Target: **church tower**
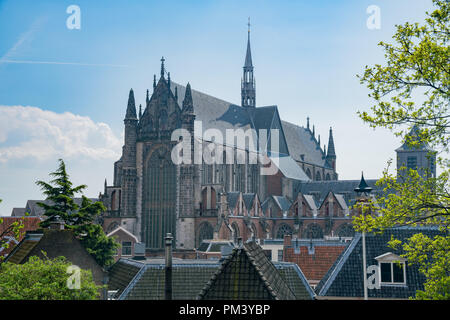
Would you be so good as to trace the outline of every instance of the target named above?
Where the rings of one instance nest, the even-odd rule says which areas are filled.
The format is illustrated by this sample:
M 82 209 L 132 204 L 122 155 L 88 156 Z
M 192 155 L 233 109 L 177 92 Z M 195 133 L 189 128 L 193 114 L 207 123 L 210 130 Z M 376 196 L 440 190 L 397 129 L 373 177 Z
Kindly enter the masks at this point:
M 131 88 L 129 95 L 128 104 L 124 121 L 125 127 L 125 136 L 123 150 L 123 163 L 121 179 L 121 184 L 123 192 L 125 196 L 121 197 L 121 206 L 122 210 L 121 215 L 128 216 L 136 216 L 136 153 L 137 131 L 138 120 L 137 118 L 134 93 Z
M 432 150 L 427 143 L 420 142 L 419 132 L 419 128 L 415 125 L 408 135 L 411 139 L 411 144 L 405 143 L 399 148 L 395 150 L 397 155 L 397 171 L 398 177 L 402 177 L 406 173 L 403 169 L 408 169 L 417 170 L 420 175 L 424 178 L 431 177 L 436 177 L 436 151 Z
M 248 26 L 248 39 L 246 55 L 243 70 L 243 77 L 241 81 L 241 103 L 243 107 L 256 107 L 255 94 L 255 81 L 253 71 L 250 43 L 250 19 L 249 17 Z

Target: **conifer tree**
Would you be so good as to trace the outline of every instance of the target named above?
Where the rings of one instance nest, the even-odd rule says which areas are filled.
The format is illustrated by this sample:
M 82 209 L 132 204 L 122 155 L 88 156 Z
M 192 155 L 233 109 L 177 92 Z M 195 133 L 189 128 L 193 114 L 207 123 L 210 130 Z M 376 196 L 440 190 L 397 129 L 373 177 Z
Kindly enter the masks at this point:
M 82 192 L 88 186 L 82 185 L 74 187 L 69 178 L 64 161 L 59 158 L 59 165 L 58 169 L 50 174 L 54 179 L 49 182 L 39 181 L 36 182 L 46 196 L 47 203 L 40 202 L 36 204 L 44 209 L 45 213 L 46 219 L 39 224 L 43 228 L 49 227 L 50 223 L 59 219 L 63 221 L 66 228 L 72 230 L 88 252 L 92 255 L 101 266 L 108 266 L 114 262 L 113 256 L 119 246 L 115 239 L 106 237 L 102 228 L 96 221 L 100 214 L 106 210 L 104 206 L 100 201 L 94 202 L 83 195 L 79 206 L 75 201 L 75 195 Z

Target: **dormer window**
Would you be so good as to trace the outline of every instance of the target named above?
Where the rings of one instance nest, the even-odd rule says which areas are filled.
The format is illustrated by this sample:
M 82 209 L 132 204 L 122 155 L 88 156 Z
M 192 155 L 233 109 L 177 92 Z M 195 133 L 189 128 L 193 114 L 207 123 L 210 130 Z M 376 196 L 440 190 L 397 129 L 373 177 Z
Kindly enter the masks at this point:
M 406 259 L 399 256 L 393 253 L 389 252 L 375 258 L 379 264 L 379 269 L 380 281 L 381 285 L 406 285 Z

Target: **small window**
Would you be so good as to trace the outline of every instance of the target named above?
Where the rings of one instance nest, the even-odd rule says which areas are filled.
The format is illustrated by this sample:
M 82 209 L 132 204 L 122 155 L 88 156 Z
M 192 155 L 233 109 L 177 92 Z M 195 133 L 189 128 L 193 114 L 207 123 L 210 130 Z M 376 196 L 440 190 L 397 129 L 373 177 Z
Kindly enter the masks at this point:
M 408 156 L 407 159 L 407 167 L 408 169 L 417 170 L 417 157 L 415 156 Z
M 278 250 L 278 255 L 277 259 L 278 258 L 277 260 L 280 262 L 283 261 L 283 250 Z
M 391 282 L 391 263 L 382 263 L 380 264 L 381 282 Z
M 394 263 L 392 264 L 393 270 L 393 282 L 396 283 L 404 283 L 404 264 L 402 263 Z
M 128 241 L 123 241 L 122 244 L 122 256 L 131 256 L 132 254 L 132 243 Z
M 404 284 L 405 282 L 405 263 L 403 262 L 392 262 L 390 263 L 380 263 L 380 267 L 381 283 L 390 284 Z
M 406 259 L 390 252 L 389 252 L 375 258 L 379 263 L 380 280 L 381 284 L 399 284 L 403 285 L 406 284 Z

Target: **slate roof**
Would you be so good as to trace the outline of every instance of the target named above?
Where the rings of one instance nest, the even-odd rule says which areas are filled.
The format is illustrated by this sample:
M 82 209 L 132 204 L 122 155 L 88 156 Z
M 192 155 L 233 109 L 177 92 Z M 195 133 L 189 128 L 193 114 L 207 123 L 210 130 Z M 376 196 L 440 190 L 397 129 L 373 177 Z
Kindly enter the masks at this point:
M 40 202 L 47 204 L 51 204 L 51 201 L 47 200 L 28 200 L 25 208 L 14 208 L 12 211 L 11 216 L 20 217 L 24 216 L 26 211 L 29 215 L 29 216 L 33 216 L 38 217 L 42 216 L 44 213 L 44 209 L 36 204 Z M 74 200 L 77 205 L 81 205 L 82 201 L 82 198 L 74 198 Z M 98 198 L 89 198 L 90 200 L 94 202 L 99 201 Z
M 108 272 L 109 275 L 108 290 L 118 290 L 116 297 L 120 296 L 124 290 L 138 273 L 144 266 L 143 264 L 137 263 L 131 260 L 125 259 L 120 259 L 118 262 L 111 266 Z
M 347 204 L 351 204 L 351 200 L 356 199 L 357 195 L 354 190 L 359 184 L 361 180 L 339 180 L 335 181 L 322 181 L 300 182 L 294 183 L 294 194 L 300 192 L 305 195 L 311 194 L 315 196 L 315 201 L 321 204 L 331 190 L 335 194 L 341 194 Z M 369 179 L 365 180 L 368 185 L 373 188 L 372 193 L 382 191 L 381 189 L 375 186 L 377 179 Z
M 270 135 L 270 129 L 280 129 L 280 137 L 279 153 L 286 155 L 291 155 L 294 160 L 301 161 L 301 154 L 305 154 L 305 161 L 320 166 L 326 166 L 325 156 L 317 142 L 312 136 L 309 130 L 287 122 L 280 119 L 277 106 L 264 106 L 253 108 L 245 108 L 192 89 L 192 95 L 196 120 L 202 121 L 203 131 L 211 128 L 220 130 L 225 135 L 226 129 L 241 129 L 246 130 L 251 128 L 255 129 L 259 134 L 259 129 L 266 129 Z M 186 87 L 171 81 L 171 88 L 174 92 L 176 86 L 178 93 L 178 104 L 182 106 L 182 101 L 185 94 Z
M 115 298 L 121 300 L 155 300 L 164 299 L 164 282 L 165 276 L 164 263 L 164 259 L 151 259 L 143 261 L 138 261 L 121 257 L 109 270 L 109 277 L 108 290 L 118 290 Z M 220 260 L 186 260 L 173 258 L 173 299 L 181 299 L 192 300 L 196 299 L 202 290 L 221 266 Z M 281 262 L 272 263 L 278 271 L 280 275 L 292 292 L 296 299 L 307 300 L 313 299 L 315 295 L 299 267 L 293 263 Z
M 427 144 L 429 143 L 421 143 L 417 146 L 412 146 L 408 145 L 405 141 L 400 147 L 395 150 L 396 152 L 409 151 L 428 151 L 426 152 L 435 151 Z M 415 124 L 408 134 L 411 138 L 414 141 L 418 141 L 418 135 L 417 130 L 418 132 L 418 128 Z
M 253 207 L 253 205 L 254 199 L 256 195 L 256 193 L 245 193 L 242 195 L 244 204 L 248 211 L 249 210 Z
M 294 300 L 296 297 L 278 271 L 272 263 L 267 257 L 261 247 L 254 242 L 248 242 L 238 248 L 234 248 L 232 252 L 222 263 L 218 270 L 208 282 L 199 295 L 198 299 L 213 300 L 236 300 L 251 299 L 274 300 Z
M 26 209 L 24 208 L 13 208 L 12 211 L 11 216 L 14 217 L 20 217 L 25 216 Z
M 284 133 L 288 147 L 290 156 L 297 161 L 303 161 L 309 163 L 316 164 L 320 166 L 327 166 L 324 152 L 321 148 L 309 129 L 295 125 L 286 121 L 282 121 L 282 124 Z M 304 160 L 302 160 L 301 155 L 304 155 Z
M 312 181 L 306 174 L 303 170 L 298 164 L 291 156 L 287 155 L 281 155 L 277 156 L 273 155 L 268 156 L 277 166 L 283 175 L 287 178 L 304 181 Z
M 159 300 L 164 299 L 165 273 L 164 259 L 153 259 L 145 261 L 137 261 L 122 258 L 110 268 L 108 290 L 119 290 L 115 298 L 121 300 Z M 172 270 L 172 287 L 173 299 L 178 300 L 194 300 L 202 288 L 217 268 L 217 261 L 203 260 L 191 260 L 173 259 Z
M 235 208 L 238 200 L 239 198 L 240 192 L 236 191 L 232 191 L 234 192 L 228 192 L 227 195 L 227 200 L 229 208 Z
M 276 205 L 281 211 L 288 211 L 290 208 L 292 204 L 289 199 L 285 198 L 287 197 L 281 196 L 269 195 L 263 202 L 261 205 L 262 210 L 265 211 L 268 207 L 270 201 L 273 201 Z
M 323 278 L 316 288 L 317 295 L 322 296 L 326 296 L 354 298 L 360 298 L 364 296 L 363 289 L 362 262 L 362 247 L 361 234 L 356 234 L 352 241 Z M 428 236 L 433 237 L 440 233 L 437 227 L 399 227 L 386 230 L 382 235 L 366 234 L 366 243 L 367 266 L 379 264 L 375 258 L 388 252 L 392 252 L 398 255 L 403 253 L 403 249 L 394 250 L 387 245 L 392 236 L 397 239 L 403 241 L 417 233 L 422 233 Z M 415 295 L 416 290 L 423 290 L 423 284 L 425 280 L 424 275 L 419 272 L 417 265 L 411 265 L 406 263 L 406 285 L 397 285 L 381 286 L 381 289 L 376 289 L 368 290 L 368 294 L 369 298 L 389 298 L 406 299 Z
M 273 194 L 272 198 L 273 198 L 275 202 L 282 211 L 288 211 L 291 206 L 291 202 L 286 197 L 282 196 L 274 196 Z

